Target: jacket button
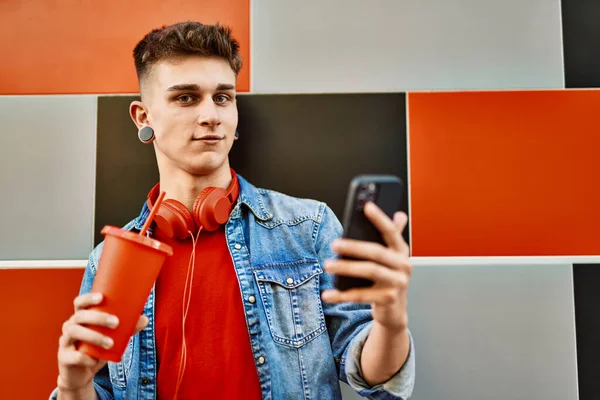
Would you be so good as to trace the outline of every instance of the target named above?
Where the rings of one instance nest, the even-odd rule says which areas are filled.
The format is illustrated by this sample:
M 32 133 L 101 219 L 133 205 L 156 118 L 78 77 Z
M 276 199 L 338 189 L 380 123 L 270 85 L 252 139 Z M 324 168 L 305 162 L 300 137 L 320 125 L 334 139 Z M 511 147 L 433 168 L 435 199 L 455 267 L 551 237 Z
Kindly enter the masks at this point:
M 255 303 L 256 300 L 254 296 L 250 296 L 249 295 L 248 300 L 250 303 Z
M 258 362 L 261 366 L 262 365 L 265 363 L 265 358 L 261 356 L 262 357 L 259 357 Z
M 148 378 L 143 378 L 141 382 L 143 386 L 145 386 L 149 384 L 150 383 L 150 379 Z
M 289 284 L 293 284 L 294 280 L 290 277 L 291 278 L 287 278 L 286 282 Z
M 239 244 L 235 244 L 234 247 L 236 250 L 239 250 L 243 247 Z

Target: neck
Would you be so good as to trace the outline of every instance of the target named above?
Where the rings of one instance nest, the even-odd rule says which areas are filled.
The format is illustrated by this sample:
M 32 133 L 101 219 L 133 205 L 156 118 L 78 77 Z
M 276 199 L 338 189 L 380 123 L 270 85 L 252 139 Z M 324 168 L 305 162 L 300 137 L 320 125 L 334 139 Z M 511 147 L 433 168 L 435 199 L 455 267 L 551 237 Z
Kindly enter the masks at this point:
M 201 191 L 208 187 L 217 187 L 227 189 L 231 182 L 232 178 L 230 170 L 228 165 L 227 165 L 209 174 L 203 175 L 193 175 L 181 170 L 168 173 L 160 172 L 160 185 L 161 191 L 165 191 L 165 199 L 173 199 L 185 205 L 190 210 L 192 210 L 194 202 Z

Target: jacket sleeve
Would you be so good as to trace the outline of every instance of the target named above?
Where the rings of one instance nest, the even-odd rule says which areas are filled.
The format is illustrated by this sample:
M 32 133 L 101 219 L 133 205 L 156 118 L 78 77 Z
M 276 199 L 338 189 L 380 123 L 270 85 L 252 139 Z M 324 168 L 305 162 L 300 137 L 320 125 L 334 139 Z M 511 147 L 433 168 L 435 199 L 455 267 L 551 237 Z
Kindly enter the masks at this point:
M 112 385 L 110 381 L 108 366 L 106 365 L 94 376 L 94 386 L 98 400 L 114 400 Z M 94 260 L 94 253 L 100 251 L 100 248 L 96 248 L 90 255 L 84 274 L 80 288 L 79 295 L 92 291 L 91 290 L 96 270 L 96 266 Z M 58 389 L 54 389 L 50 396 L 50 400 L 56 400 L 58 395 Z
M 360 364 L 361 353 L 371 328 L 372 322 L 371 308 L 369 304 L 355 304 L 351 303 L 331 304 L 323 302 L 323 308 L 335 362 L 340 380 L 348 384 L 361 396 L 376 399 L 395 399 L 406 400 L 412 393 L 414 385 L 415 369 L 415 356 L 412 336 L 409 355 L 401 370 L 387 382 L 371 387 L 363 379 Z M 335 258 L 336 254 L 331 249 L 331 242 L 342 235 L 342 227 L 338 219 L 329 207 L 322 205 L 320 222 L 315 233 L 315 247 L 321 266 L 328 258 Z M 330 289 L 334 288 L 332 275 L 325 272 L 321 275 L 320 290 Z

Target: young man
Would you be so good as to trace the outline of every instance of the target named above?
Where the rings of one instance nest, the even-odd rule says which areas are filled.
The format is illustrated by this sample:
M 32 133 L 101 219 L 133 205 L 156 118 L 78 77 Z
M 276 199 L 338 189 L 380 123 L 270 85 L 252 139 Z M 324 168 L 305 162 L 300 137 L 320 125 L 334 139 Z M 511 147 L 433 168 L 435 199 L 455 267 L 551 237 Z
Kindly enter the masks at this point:
M 237 136 L 236 77 L 242 65 L 237 43 L 225 27 L 186 22 L 151 31 L 133 50 L 142 100 L 131 103 L 130 113 L 143 143 L 153 142 L 160 175 L 159 184 L 151 191 L 139 215 L 125 229 L 140 231 L 160 190 L 167 193 L 150 234 L 173 247 L 174 255 L 166 260 L 121 362 L 115 363 L 94 359 L 74 349 L 78 340 L 110 348 L 112 341 L 87 326 L 115 327 L 119 322 L 109 315 L 86 309 L 101 302 L 101 296 L 90 293 L 102 247 L 101 243 L 90 255 L 73 316 L 64 324 L 58 352 L 58 386 L 51 398 L 66 399 L 341 399 L 339 380 L 345 381 L 361 395 L 383 399 L 407 399 L 414 385 L 414 351 L 407 325 L 407 290 L 412 268 L 408 259 L 408 247 L 401 235 L 408 218 L 400 212 L 392 220 L 370 202 L 364 211 L 383 235 L 388 247 L 371 243 L 339 239 L 342 227 L 331 210 L 321 202 L 290 197 L 273 191 L 256 188 L 229 168 L 228 154 Z M 372 287 L 339 292 L 333 288 L 333 274 L 370 278 L 376 282 Z M 207 217 L 206 204 L 214 194 L 225 219 Z M 335 255 L 346 255 L 364 261 L 342 261 Z

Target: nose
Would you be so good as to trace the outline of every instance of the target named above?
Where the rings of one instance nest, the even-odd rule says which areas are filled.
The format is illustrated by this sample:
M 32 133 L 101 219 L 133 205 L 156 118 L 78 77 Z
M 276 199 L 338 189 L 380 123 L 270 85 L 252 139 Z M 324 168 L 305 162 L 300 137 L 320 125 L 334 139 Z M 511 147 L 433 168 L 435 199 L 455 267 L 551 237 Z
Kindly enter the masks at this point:
M 204 127 L 213 128 L 221 124 L 219 113 L 217 107 L 212 98 L 208 98 L 203 101 L 200 105 L 199 110 L 198 124 Z

